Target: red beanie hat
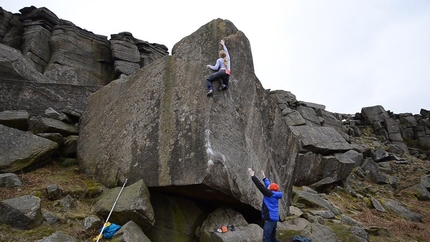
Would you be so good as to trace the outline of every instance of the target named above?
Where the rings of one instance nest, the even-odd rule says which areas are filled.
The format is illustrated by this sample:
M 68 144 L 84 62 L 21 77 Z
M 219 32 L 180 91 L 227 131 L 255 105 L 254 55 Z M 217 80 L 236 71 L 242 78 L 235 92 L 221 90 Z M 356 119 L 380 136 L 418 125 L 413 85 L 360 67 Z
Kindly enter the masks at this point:
M 269 190 L 274 191 L 278 191 L 279 190 L 279 186 L 275 183 L 271 183 L 268 188 Z

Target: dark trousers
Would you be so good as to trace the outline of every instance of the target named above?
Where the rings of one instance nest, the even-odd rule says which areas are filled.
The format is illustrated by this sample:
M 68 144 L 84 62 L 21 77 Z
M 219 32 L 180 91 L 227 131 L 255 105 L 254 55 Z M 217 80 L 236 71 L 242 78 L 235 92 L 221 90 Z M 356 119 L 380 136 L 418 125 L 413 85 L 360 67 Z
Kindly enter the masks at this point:
M 280 242 L 276 239 L 276 235 L 277 221 L 265 220 L 264 219 L 263 236 L 263 242 Z
M 212 84 L 213 82 L 221 79 L 223 84 L 227 86 L 228 86 L 229 78 L 230 76 L 225 73 L 225 70 L 221 70 L 217 72 L 216 72 L 211 75 L 207 77 L 206 82 L 206 86 L 207 84 L 208 89 L 212 89 L 213 88 Z

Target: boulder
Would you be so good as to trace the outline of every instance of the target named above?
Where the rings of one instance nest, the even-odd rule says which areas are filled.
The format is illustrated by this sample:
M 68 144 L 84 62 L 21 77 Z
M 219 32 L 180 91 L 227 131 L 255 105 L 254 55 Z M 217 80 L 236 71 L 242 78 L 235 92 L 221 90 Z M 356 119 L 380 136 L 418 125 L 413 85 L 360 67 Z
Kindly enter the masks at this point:
M 318 154 L 330 154 L 342 152 L 345 152 L 352 149 L 352 147 L 334 128 L 330 127 L 326 127 L 312 126 L 307 125 L 305 126 L 296 126 L 290 127 L 294 135 L 300 137 L 301 145 L 302 149 L 306 150 L 311 151 Z
M 60 209 L 61 207 L 61 212 L 66 213 L 70 211 L 74 208 L 75 208 L 77 203 L 76 199 L 75 199 L 69 194 L 67 195 L 59 201 Z
M 97 216 L 92 215 L 90 216 L 85 218 L 83 224 L 83 225 L 86 230 L 91 229 L 98 229 L 98 230 L 102 228 L 104 224 L 103 223 L 101 219 Z
M 393 170 L 389 161 L 385 161 L 387 162 L 379 162 L 377 163 L 379 168 L 379 171 L 389 175 L 393 173 Z
M 389 178 L 389 176 L 385 174 L 380 172 L 380 169 L 378 164 L 371 158 L 366 158 L 362 164 L 362 167 L 365 172 L 364 177 L 365 175 L 365 180 L 369 181 L 376 184 L 388 184 L 390 183 Z
M 277 230 L 280 232 L 284 231 L 284 232 L 288 233 L 288 231 L 295 230 L 293 231 L 298 231 L 298 235 L 310 222 L 309 221 L 305 219 L 300 217 L 295 217 L 297 218 L 287 219 L 287 220 L 282 222 L 278 222 L 277 226 Z
M 322 210 L 318 209 L 316 210 L 313 209 L 309 210 L 309 213 L 313 215 L 314 216 L 318 216 L 324 219 L 333 219 L 335 218 L 335 214 L 329 210 Z
M 315 111 L 315 109 L 306 105 L 299 105 L 297 108 L 297 110 L 306 121 L 307 125 L 312 127 L 313 126 L 321 126 L 322 122 L 322 119 L 319 118 Z
M 340 242 L 335 233 L 329 228 L 323 225 L 322 225 L 315 222 L 309 224 L 302 230 L 300 235 L 307 238 L 311 239 L 312 242 L 328 242 L 326 241 L 335 242 Z
M 210 214 L 201 226 L 200 230 L 197 232 L 200 242 L 205 242 L 220 241 L 224 242 L 245 241 L 256 242 L 261 240 L 263 236 L 263 229 L 255 224 L 248 224 L 244 218 L 241 214 L 231 209 L 227 208 L 219 208 Z M 216 230 L 221 229 L 222 225 L 228 227 L 228 231 L 224 233 L 219 232 Z
M 357 242 L 368 242 L 369 240 L 369 235 L 365 230 L 365 229 L 360 226 L 359 226 L 354 225 L 349 228 L 350 233 L 354 235 Z
M 45 115 L 49 117 L 50 118 L 54 119 L 59 120 L 66 123 L 73 124 L 75 123 L 72 119 L 68 117 L 65 113 L 59 112 L 56 110 L 50 107 L 49 108 L 45 110 Z
M 62 192 L 61 188 L 57 185 L 55 184 L 51 184 L 46 187 L 46 193 L 49 200 L 57 200 L 61 198 Z
M 143 180 L 141 180 L 133 184 L 124 188 L 119 198 L 118 197 L 122 187 L 118 187 L 111 189 L 104 193 L 102 197 L 95 203 L 95 211 L 100 217 L 107 218 L 107 217 L 115 203 L 115 206 L 108 221 L 122 226 L 131 220 L 138 224 L 142 229 L 147 230 L 154 225 L 155 221 L 153 208 L 150 202 L 150 194 Z
M 13 172 L 30 169 L 35 166 L 42 165 L 50 161 L 53 154 L 58 148 L 58 144 L 47 139 L 26 132 L 0 125 L 0 135 L 2 138 L 0 141 L 0 153 L 2 154 L 0 157 L 0 172 Z
M 12 173 L 3 173 L 5 174 L 0 174 L 0 188 L 3 187 L 10 188 L 22 186 L 22 182 L 21 181 L 16 174 Z
M 151 240 L 146 236 L 142 230 L 135 222 L 131 221 L 130 221 L 125 224 L 113 235 L 112 240 L 116 242 L 151 242 Z M 168 241 L 167 239 L 164 240 Z
M 412 188 L 411 187 L 414 196 L 417 197 L 418 200 L 425 201 L 430 201 L 430 192 L 422 183 L 414 185 Z
M 324 208 L 330 211 L 335 215 L 337 215 L 341 214 L 341 211 L 335 206 L 326 199 L 323 198 L 317 194 L 311 193 L 313 192 L 302 191 L 298 189 L 294 189 L 293 203 L 295 204 L 299 203 L 304 204 L 310 207 L 317 207 Z
M 383 205 L 390 211 L 399 216 L 403 218 L 408 219 L 415 222 L 422 222 L 422 219 L 420 215 L 416 213 L 413 212 L 401 203 L 398 201 L 391 199 L 386 199 L 382 201 Z
M 64 137 L 59 133 L 37 133 L 36 135 L 41 137 L 44 138 L 48 139 L 56 143 L 61 147 L 64 143 Z
M 354 226 L 363 227 L 363 223 L 360 222 L 350 217 L 345 215 L 341 215 L 341 220 L 342 224 L 351 225 L 349 226 Z
M 372 205 L 377 211 L 381 212 L 386 213 L 386 210 L 379 201 L 379 200 L 373 197 L 373 196 L 369 198 L 371 199 L 370 200 Z
M 56 232 L 55 232 L 51 235 L 43 238 L 43 239 L 35 241 L 36 242 L 76 242 L 77 240 L 71 236 L 62 231 L 58 231 Z
M 33 132 L 38 133 L 58 133 L 62 135 L 63 136 L 75 135 L 79 133 L 79 128 L 75 125 L 69 124 L 55 119 L 42 117 L 42 118 L 33 120 L 31 125 L 30 126 Z
M 263 170 L 286 191 L 286 197 L 281 202 L 280 208 L 284 216 L 288 210 L 289 190 L 291 186 L 292 173 L 299 143 L 284 121 L 277 105 L 260 83 L 254 72 L 250 45 L 248 39 L 228 20 L 216 19 L 203 26 L 191 35 L 184 38 L 174 46 L 172 56 L 162 58 L 140 69 L 128 78 L 114 81 L 90 96 L 81 119 L 78 146 L 78 159 L 83 171 L 89 175 L 95 175 L 105 185 L 111 187 L 128 178 L 131 182 L 143 179 L 149 188 L 174 186 L 176 194 L 188 194 L 189 190 L 198 189 L 191 196 L 213 201 L 240 202 L 252 205 L 256 209 L 260 209 L 262 196 L 251 181 L 247 172 L 247 167 L 252 167 L 256 170 Z M 232 57 L 238 61 L 232 63 L 232 72 L 228 91 L 216 92 L 210 99 L 206 95 L 205 79 L 210 73 L 204 66 L 214 61 L 218 56 L 220 39 L 224 39 Z
M 29 195 L 24 195 L 22 196 L 0 201 L 0 224 L 4 223 L 12 227 L 19 229 L 31 229 L 36 227 L 43 223 L 43 216 L 41 210 L 41 199 L 35 196 Z
M 372 226 L 364 230 L 370 235 L 384 237 L 390 237 L 391 235 L 389 230 L 388 229 L 376 226 Z
M 312 185 L 314 187 L 320 187 L 324 190 L 330 184 L 334 185 L 343 183 L 352 171 L 356 164 L 348 155 L 338 154 L 326 156 L 307 151 L 306 153 L 300 154 L 297 159 L 294 175 L 294 186 Z
M 261 227 L 259 225 L 255 224 L 249 224 L 248 226 L 244 227 L 234 227 L 234 230 L 228 230 L 227 232 L 223 233 L 216 232 L 212 232 L 212 237 L 210 240 L 206 239 L 200 240 L 200 242 L 210 242 L 214 241 L 225 242 L 230 242 L 243 241 L 241 240 L 248 242 L 258 242 L 262 241 L 263 235 L 263 231 Z
M 282 114 L 285 120 L 288 125 L 295 126 L 306 125 L 306 121 L 301 115 L 298 111 L 297 111 L 287 107 L 282 110 Z
M 56 223 L 61 219 L 57 217 L 54 213 L 48 212 L 43 212 L 44 222 L 45 220 L 48 224 L 52 225 Z

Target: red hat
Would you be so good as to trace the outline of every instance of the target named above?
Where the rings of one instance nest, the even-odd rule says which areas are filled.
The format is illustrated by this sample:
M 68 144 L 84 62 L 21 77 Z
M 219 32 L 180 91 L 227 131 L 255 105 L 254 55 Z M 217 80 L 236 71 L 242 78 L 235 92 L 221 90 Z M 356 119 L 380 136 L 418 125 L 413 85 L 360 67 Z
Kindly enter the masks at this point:
M 274 191 L 278 191 L 279 190 L 279 186 L 275 183 L 271 183 L 268 188 L 269 190 Z

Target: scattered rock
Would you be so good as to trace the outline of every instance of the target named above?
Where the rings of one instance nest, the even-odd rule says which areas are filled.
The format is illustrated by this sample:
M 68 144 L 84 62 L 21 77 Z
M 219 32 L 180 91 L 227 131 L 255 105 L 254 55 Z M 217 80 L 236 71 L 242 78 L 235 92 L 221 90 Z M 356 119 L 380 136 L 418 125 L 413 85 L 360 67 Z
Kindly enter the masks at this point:
M 329 228 L 325 226 L 318 223 L 309 223 L 302 231 L 300 235 L 303 237 L 307 237 L 307 238 L 311 239 L 312 242 L 325 242 L 329 241 L 336 242 L 340 242 L 335 233 Z
M 84 227 L 86 230 L 91 229 L 101 229 L 103 226 L 103 222 L 99 217 L 95 216 L 89 216 L 84 219 Z
M 414 193 L 415 197 L 417 197 L 418 200 L 425 201 L 430 201 L 430 194 L 429 189 L 425 187 L 421 182 L 420 184 L 416 184 L 416 185 L 412 187 L 412 189 Z
M 61 210 L 61 211 L 65 213 L 71 211 L 72 209 L 75 205 L 75 200 L 69 195 L 67 195 L 67 196 L 60 200 Z
M 58 222 L 59 220 L 59 218 L 57 216 L 50 212 L 43 212 L 43 215 L 44 219 L 48 224 L 52 225 Z
M 76 239 L 71 236 L 67 234 L 62 231 L 57 231 L 51 235 L 40 240 L 35 241 L 38 242 L 76 242 Z
M 408 219 L 415 222 L 422 222 L 422 220 L 421 216 L 413 212 L 406 207 L 401 203 L 395 200 L 390 199 L 386 199 L 382 201 L 383 204 L 387 209 L 401 217 Z
M 10 188 L 22 186 L 22 182 L 21 181 L 16 174 L 12 173 L 7 173 L 3 174 L 0 174 L 0 188 L 3 187 Z
M 385 209 L 377 199 L 373 197 L 370 198 L 370 199 L 373 206 L 376 210 L 384 213 L 387 211 Z
M 135 222 L 131 221 L 130 221 L 125 224 L 116 232 L 112 238 L 112 240 L 116 241 L 117 242 L 151 242 L 151 240 L 146 236 L 142 230 Z
M 348 216 L 342 214 L 341 217 L 341 221 L 342 223 L 347 225 L 359 227 L 363 227 L 363 224 L 352 218 Z
M 298 232 L 303 230 L 310 222 L 307 220 L 303 218 L 297 217 L 299 218 L 287 219 L 287 220 L 282 222 L 278 222 L 277 229 L 277 230 L 282 231 L 289 231 L 291 230 L 298 231 Z
M 356 240 L 358 242 L 368 242 L 369 240 L 369 236 L 368 234 L 362 226 L 358 226 L 354 225 L 350 227 L 349 230 L 354 236 L 355 234 Z
M 51 184 L 46 188 L 46 192 L 48 197 L 48 199 L 53 200 L 57 200 L 61 198 L 62 192 L 62 191 L 59 186 L 55 184 Z
M 327 200 L 325 199 L 324 199 L 317 195 L 308 192 L 300 191 L 296 189 L 294 189 L 293 203 L 300 203 L 308 205 L 310 207 L 315 207 L 315 206 L 327 209 L 333 213 L 333 214 L 338 215 L 342 212 Z
M 36 227 L 40 225 L 43 221 L 43 216 L 41 210 L 41 199 L 35 196 L 29 195 L 22 196 L 0 201 L 0 214 L 3 214 L 0 217 L 0 224 L 4 223 L 15 228 L 20 229 L 31 229 Z

